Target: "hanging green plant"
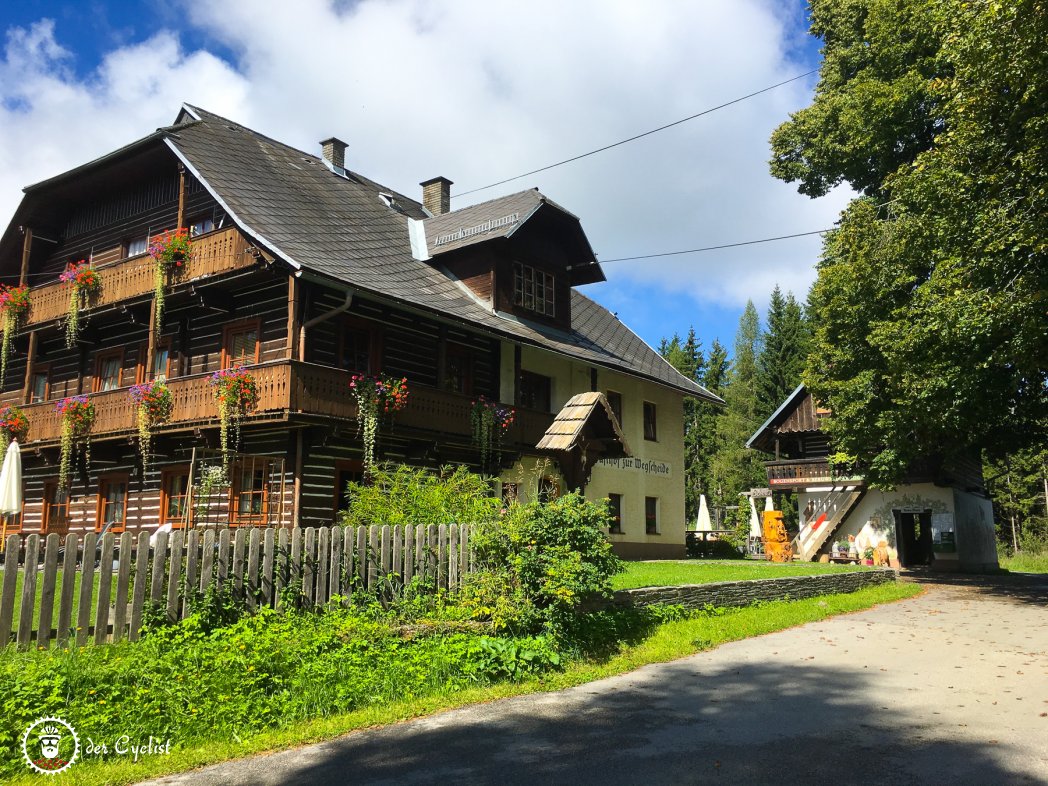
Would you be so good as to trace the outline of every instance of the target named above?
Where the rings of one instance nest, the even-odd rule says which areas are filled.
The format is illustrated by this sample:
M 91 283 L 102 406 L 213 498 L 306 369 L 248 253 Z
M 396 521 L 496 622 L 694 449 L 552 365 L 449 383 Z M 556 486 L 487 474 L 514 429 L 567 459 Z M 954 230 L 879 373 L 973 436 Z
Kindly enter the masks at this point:
M 101 280 L 96 270 L 87 262 L 81 260 L 75 263 L 70 264 L 60 276 L 60 280 L 68 286 L 70 295 L 66 324 L 66 348 L 72 348 L 76 341 L 79 329 L 79 313 L 86 305 L 88 299 L 97 294 L 101 286 Z
M 12 439 L 16 440 L 20 443 L 24 442 L 29 430 L 29 420 L 20 408 L 12 406 L 6 406 L 0 409 L 0 455 L 5 455 Z
M 95 417 L 94 406 L 85 394 L 65 398 L 56 403 L 56 410 L 61 418 L 61 452 L 59 476 L 59 488 L 64 489 L 68 488 L 68 482 L 74 456 L 79 450 L 83 449 L 86 462 L 90 463 L 90 444 L 87 438 Z
M 212 495 L 217 490 L 228 486 L 229 482 L 224 467 L 220 465 L 201 466 L 199 484 L 193 496 L 194 504 L 194 520 L 196 527 L 205 522 Z
M 390 415 L 403 409 L 407 405 L 408 389 L 406 378 L 396 379 L 388 377 L 357 374 L 351 378 L 349 385 L 358 405 L 358 424 L 362 433 L 365 470 L 374 465 L 374 452 L 377 439 L 379 419 L 381 415 Z
M 240 442 L 241 425 L 243 418 L 258 404 L 258 392 L 255 378 L 241 367 L 217 371 L 212 374 L 210 381 L 215 399 L 218 403 L 220 422 L 220 435 L 224 469 L 228 470 L 230 462 L 230 444 L 235 452 Z M 234 439 L 230 440 L 231 432 Z
M 139 451 L 142 461 L 143 471 L 148 468 L 151 453 L 152 429 L 155 425 L 166 422 L 171 413 L 172 397 L 169 387 L 160 379 L 133 386 L 130 390 L 130 395 L 136 406 L 136 417 L 139 440 Z
M 7 365 L 10 357 L 12 340 L 21 320 L 27 313 L 30 307 L 29 287 L 24 285 L 12 287 L 0 285 L 0 332 L 2 332 L 2 344 L 0 344 L 0 388 L 5 382 Z
M 191 256 L 191 244 L 187 228 L 180 228 L 173 231 L 168 231 L 152 238 L 148 251 L 154 262 L 154 298 L 156 306 L 155 327 L 157 331 L 161 330 L 165 296 L 164 290 L 169 271 L 179 272 L 184 269 Z
M 516 411 L 511 407 L 504 406 L 497 402 L 486 400 L 483 395 L 473 402 L 470 415 L 471 421 L 473 443 L 480 449 L 482 470 L 486 472 L 490 469 L 489 462 L 492 457 L 497 457 L 501 449 L 502 438 L 514 421 Z

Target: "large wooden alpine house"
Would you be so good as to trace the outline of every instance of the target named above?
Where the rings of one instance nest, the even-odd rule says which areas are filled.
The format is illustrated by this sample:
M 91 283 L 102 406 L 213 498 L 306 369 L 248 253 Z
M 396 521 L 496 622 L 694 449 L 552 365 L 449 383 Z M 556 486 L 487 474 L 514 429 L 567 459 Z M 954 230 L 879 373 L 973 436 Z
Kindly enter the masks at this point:
M 493 492 L 525 499 L 580 488 L 591 498 L 610 499 L 616 519 L 611 536 L 625 555 L 677 555 L 683 551 L 683 397 L 717 398 L 676 372 L 613 315 L 574 288 L 605 280 L 577 218 L 533 189 L 452 212 L 447 178 L 424 181 L 421 203 L 348 169 L 344 143 L 334 137 L 321 143 L 321 157 L 305 153 L 196 107 L 184 105 L 173 124 L 78 168 L 30 186 L 0 241 L 0 281 L 29 287 L 30 307 L 15 320 L 0 404 L 23 412 L 30 428 L 22 441 L 26 505 L 13 527 L 26 533 L 223 526 L 318 526 L 335 522 L 349 480 L 362 478 L 365 455 L 358 403 L 349 385 L 354 376 L 407 380 L 407 405 L 379 422 L 376 458 L 430 467 L 461 463 L 497 477 Z M 215 396 L 215 373 L 240 368 L 253 379 L 258 396 L 223 451 L 221 410 Z M 594 425 L 562 450 L 537 447 L 569 398 L 596 391 Z M 170 411 L 148 428 L 151 446 L 144 461 L 133 385 L 164 380 L 170 395 Z M 185 263 L 160 272 L 149 250 L 154 238 L 182 228 L 192 248 Z M 485 446 L 479 445 L 475 412 L 479 399 L 513 412 L 512 423 Z M 81 261 L 97 275 L 98 288 L 80 298 L 75 335 L 68 330 L 73 284 L 61 278 Z M 95 416 L 83 439 L 72 439 L 59 405 L 70 398 L 91 404 Z M 63 469 L 63 442 L 79 445 Z

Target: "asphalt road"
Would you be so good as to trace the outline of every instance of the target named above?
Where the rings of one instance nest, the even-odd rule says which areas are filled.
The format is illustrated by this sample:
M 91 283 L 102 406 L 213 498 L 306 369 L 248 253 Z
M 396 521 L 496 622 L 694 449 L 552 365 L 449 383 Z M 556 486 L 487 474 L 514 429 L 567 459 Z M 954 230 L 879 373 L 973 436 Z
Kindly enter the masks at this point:
M 153 782 L 165 784 L 528 784 L 923 784 L 1048 784 L 1048 583 L 1042 578 L 931 580 L 921 597 L 721 647 L 673 663 L 649 666 L 628 674 L 556 693 L 521 697 L 463 709 L 302 748 L 231 762 Z

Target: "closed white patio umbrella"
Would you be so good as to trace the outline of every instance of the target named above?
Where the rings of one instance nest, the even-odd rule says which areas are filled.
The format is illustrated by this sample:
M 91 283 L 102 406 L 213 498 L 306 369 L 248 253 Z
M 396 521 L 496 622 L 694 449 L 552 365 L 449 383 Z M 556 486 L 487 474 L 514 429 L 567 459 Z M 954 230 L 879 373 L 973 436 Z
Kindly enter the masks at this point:
M 751 510 L 750 527 L 750 538 L 760 538 L 763 536 L 761 520 L 760 516 L 758 514 L 754 500 L 754 499 L 751 495 L 749 502 Z
M 8 516 L 20 514 L 22 507 L 22 473 L 19 443 L 15 440 L 11 440 L 0 471 L 0 515 L 3 519 L 3 532 L 0 544 L 0 550 L 6 547 L 6 543 Z
M 773 511 L 775 510 L 772 496 L 767 496 L 765 504 L 765 512 Z
M 707 501 L 703 493 L 700 497 L 700 505 L 697 519 L 696 530 L 702 532 L 708 532 L 712 531 L 712 524 Z

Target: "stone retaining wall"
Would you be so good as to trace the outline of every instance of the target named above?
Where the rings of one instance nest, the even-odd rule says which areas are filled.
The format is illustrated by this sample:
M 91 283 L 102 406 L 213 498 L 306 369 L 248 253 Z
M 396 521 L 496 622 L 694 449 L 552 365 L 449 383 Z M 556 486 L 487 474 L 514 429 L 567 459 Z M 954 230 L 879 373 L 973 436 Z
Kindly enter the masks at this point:
M 889 568 L 867 571 L 847 572 L 809 576 L 800 576 L 663 587 L 648 587 L 615 591 L 613 605 L 622 606 L 642 606 L 660 604 L 681 605 L 690 609 L 703 609 L 707 604 L 717 607 L 735 607 L 746 606 L 756 601 L 794 600 L 829 594 L 853 592 L 863 588 L 897 581 L 897 571 Z

